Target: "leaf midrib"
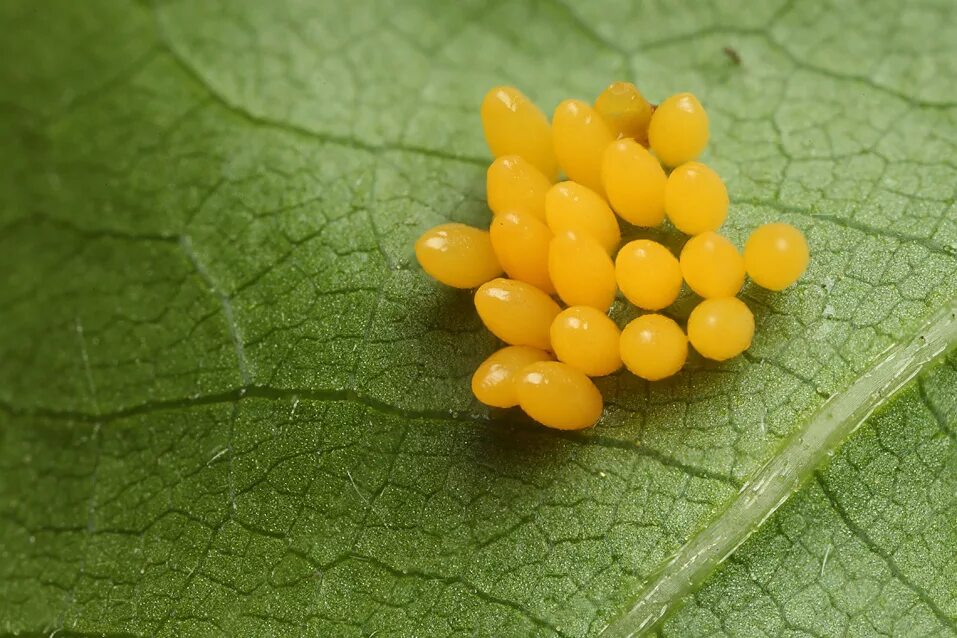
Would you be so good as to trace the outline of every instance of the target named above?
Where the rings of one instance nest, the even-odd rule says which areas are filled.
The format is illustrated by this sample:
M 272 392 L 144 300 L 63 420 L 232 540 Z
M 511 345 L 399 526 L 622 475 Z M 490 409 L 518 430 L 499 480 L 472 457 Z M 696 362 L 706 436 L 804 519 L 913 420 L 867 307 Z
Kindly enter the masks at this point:
M 601 632 L 602 637 L 619 638 L 643 635 L 657 627 L 731 554 L 755 531 L 810 477 L 815 468 L 871 415 L 927 366 L 957 343 L 957 298 L 953 298 L 922 325 L 910 339 L 890 348 L 864 373 L 848 387 L 825 402 L 741 488 L 739 492 L 709 524 L 680 548 L 658 573 L 650 578 L 629 609 L 613 619 Z

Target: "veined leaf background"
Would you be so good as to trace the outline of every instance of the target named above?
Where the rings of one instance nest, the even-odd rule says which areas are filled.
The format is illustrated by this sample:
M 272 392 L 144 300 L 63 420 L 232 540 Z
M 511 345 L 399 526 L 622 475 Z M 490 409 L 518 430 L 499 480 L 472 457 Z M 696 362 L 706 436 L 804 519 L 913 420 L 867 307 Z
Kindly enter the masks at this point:
M 954 636 L 957 626 L 957 357 L 944 353 L 957 331 L 957 11 L 952 1 L 569 2 L 565 0 L 440 2 L 5 0 L 0 12 L 0 634 L 29 636 L 595 636 L 603 631 L 671 636 Z M 744 289 L 757 321 L 756 341 L 746 356 L 722 365 L 692 357 L 686 370 L 667 382 L 645 384 L 624 373 L 600 380 L 607 411 L 594 431 L 563 435 L 474 402 L 468 376 L 497 345 L 476 319 L 468 293 L 445 289 L 428 279 L 413 261 L 412 242 L 424 228 L 450 219 L 485 226 L 484 176 L 488 158 L 477 117 L 480 98 L 495 83 L 518 85 L 549 112 L 564 97 L 591 98 L 614 79 L 633 79 L 654 102 L 682 89 L 696 92 L 711 114 L 712 142 L 704 158 L 725 177 L 733 203 L 725 231 L 739 246 L 754 225 L 783 219 L 806 231 L 814 259 L 804 280 L 783 293 Z M 765 515 L 799 478 L 802 487 L 769 517 Z

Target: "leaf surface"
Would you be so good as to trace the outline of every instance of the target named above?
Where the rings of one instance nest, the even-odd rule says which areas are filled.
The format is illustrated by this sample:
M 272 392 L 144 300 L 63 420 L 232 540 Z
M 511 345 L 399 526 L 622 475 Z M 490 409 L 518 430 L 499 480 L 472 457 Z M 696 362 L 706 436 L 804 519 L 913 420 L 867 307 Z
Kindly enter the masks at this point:
M 0 459 L 0 632 L 69 635 L 595 635 L 621 615 L 741 499 L 739 491 L 787 451 L 808 423 L 852 430 L 859 416 L 879 410 L 830 464 L 827 445 L 816 449 L 804 489 L 769 519 L 741 520 L 739 541 L 759 530 L 723 567 L 695 571 L 696 594 L 663 600 L 667 618 L 653 629 L 668 635 L 955 631 L 953 477 L 956 460 L 954 364 L 923 370 L 953 339 L 957 273 L 957 81 L 957 36 L 948 3 L 686 3 L 434 2 L 188 2 L 124 3 L 93 1 L 0 4 Z M 568 95 L 587 98 L 616 78 L 633 78 L 652 99 L 691 89 L 712 113 L 712 144 L 705 158 L 725 177 L 733 200 L 726 232 L 740 246 L 755 224 L 782 219 L 806 230 L 814 259 L 805 279 L 784 293 L 744 290 L 757 322 L 757 339 L 746 356 L 722 365 L 695 358 L 674 380 L 648 385 L 624 373 L 600 381 L 607 411 L 595 431 L 561 435 L 475 403 L 467 386 L 473 368 L 497 346 L 475 317 L 469 294 L 441 288 L 418 270 L 410 246 L 424 228 L 450 219 L 484 226 L 484 148 L 476 110 L 483 92 L 498 82 L 519 85 L 547 111 Z M 912 347 L 918 380 L 891 397 L 873 375 L 890 355 Z M 853 408 L 847 418 L 823 419 L 828 399 Z M 683 296 L 675 314 L 686 314 L 694 300 Z M 735 48 L 740 66 L 721 51 Z

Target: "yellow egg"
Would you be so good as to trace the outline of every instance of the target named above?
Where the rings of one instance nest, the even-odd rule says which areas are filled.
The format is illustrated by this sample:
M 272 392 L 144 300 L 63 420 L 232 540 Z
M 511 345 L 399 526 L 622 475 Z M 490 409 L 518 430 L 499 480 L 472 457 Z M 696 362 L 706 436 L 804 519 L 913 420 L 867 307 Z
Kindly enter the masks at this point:
M 604 312 L 610 307 L 616 294 L 615 271 L 612 261 L 601 245 L 591 237 L 570 231 L 565 231 L 555 235 L 550 245 L 549 254 L 549 275 L 560 297 L 568 306 L 585 305 L 593 307 Z
M 706 112 L 695 96 L 689 93 L 679 93 L 668 98 L 657 107 L 651 117 L 649 128 L 649 144 L 663 165 L 674 166 L 696 159 L 707 145 L 709 134 L 709 120 Z
M 565 181 L 554 185 L 549 189 L 545 197 L 545 214 L 548 225 L 553 232 L 572 231 L 590 236 L 595 239 L 610 253 L 614 252 L 620 240 L 620 229 L 616 217 L 602 197 L 587 187 L 572 181 Z
M 545 224 L 532 214 L 519 212 L 505 212 L 495 216 L 490 226 L 490 235 L 492 246 L 500 264 L 510 278 L 529 283 L 550 294 L 556 292 L 549 277 L 548 262 L 549 247 L 553 234 Z
M 622 218 L 637 226 L 652 227 L 659 225 L 663 221 L 665 189 L 667 178 L 658 160 L 651 155 L 648 150 L 632 139 L 625 138 L 617 141 L 607 147 L 602 158 L 602 177 L 605 192 L 612 207 Z
M 519 374 L 524 368 L 535 362 L 551 360 L 551 356 L 543 350 L 525 346 L 507 346 L 495 352 L 479 365 L 472 377 L 471 386 L 474 396 L 482 403 L 492 407 L 506 408 L 518 405 L 517 386 L 516 382 Z
M 618 253 L 615 263 L 617 285 L 628 300 L 640 308 L 651 310 L 662 309 L 674 302 L 680 292 L 682 281 L 682 275 L 678 260 L 669 250 L 659 243 L 649 240 L 634 240 L 625 245 Z
M 648 314 L 639 317 L 630 322 L 621 333 L 620 354 L 625 366 L 636 376 L 652 381 L 659 380 L 673 375 L 682 369 L 687 357 L 687 338 L 679 326 L 671 319 L 659 314 Z
M 761 226 L 753 231 L 745 245 L 744 257 L 747 273 L 756 284 L 768 289 L 778 291 L 786 288 L 797 281 L 806 269 L 809 262 L 809 250 L 807 242 L 800 230 L 786 223 L 772 223 Z
M 595 110 L 600 114 L 615 137 L 620 138 L 624 137 L 633 139 L 647 146 L 647 131 L 652 112 L 652 107 L 633 83 L 618 81 L 611 84 L 600 94 L 595 103 Z
M 548 178 L 553 178 L 557 172 L 557 165 L 552 147 L 551 128 L 545 114 L 519 90 L 513 87 L 499 86 L 492 89 L 485 95 L 481 107 L 481 118 L 486 141 L 493 156 L 519 155 L 534 165 Z
M 416 258 L 425 272 L 440 282 L 453 287 L 466 289 L 478 286 L 501 274 L 502 269 L 494 253 L 488 232 L 459 223 L 448 223 L 431 228 L 421 235 L 415 245 Z
M 475 293 L 475 305 L 480 318 L 488 329 L 498 338 L 511 345 L 525 345 L 545 350 L 550 350 L 549 332 L 551 324 L 560 311 L 558 304 L 545 293 L 530 284 L 515 280 L 497 278 L 482 285 Z
M 704 298 L 734 297 L 743 285 L 745 274 L 744 261 L 737 249 L 729 240 L 711 230 L 689 239 L 680 253 L 680 267 L 685 280 L 693 291 Z
M 688 320 L 688 338 L 695 349 L 704 357 L 719 361 L 730 359 L 742 353 L 751 345 L 755 328 L 753 315 L 745 303 L 735 297 L 708 299 L 701 302 L 691 313 Z
M 554 113 L 552 121 L 552 131 L 554 150 L 559 166 L 569 178 L 599 193 L 603 193 L 601 180 L 602 154 L 607 146 L 613 141 L 614 137 L 601 117 L 591 106 L 580 100 L 565 100 L 559 104 Z
M 694 235 L 718 229 L 727 216 L 729 201 L 727 190 L 719 175 L 710 168 L 700 162 L 688 162 L 676 167 L 668 177 L 665 192 L 665 211 L 672 224 L 685 234 Z
M 550 180 L 530 162 L 517 155 L 508 155 L 497 158 L 489 167 L 487 173 L 487 202 L 490 209 L 496 214 L 507 212 L 515 212 L 530 213 L 543 221 L 545 218 L 545 197 L 552 184 Z
M 517 392 L 520 406 L 531 418 L 548 427 L 564 430 L 577 430 L 593 426 L 601 416 L 603 405 L 602 397 L 596 386 L 585 374 L 566 364 L 559 362 L 539 362 L 533 363 L 522 370 L 517 383 Z
M 557 358 L 590 376 L 601 376 L 611 374 L 620 368 L 622 364 L 619 352 L 619 340 L 620 332 L 614 322 L 607 315 L 596 309 L 588 306 L 573 306 L 562 311 L 553 321 L 550 331 L 552 348 Z

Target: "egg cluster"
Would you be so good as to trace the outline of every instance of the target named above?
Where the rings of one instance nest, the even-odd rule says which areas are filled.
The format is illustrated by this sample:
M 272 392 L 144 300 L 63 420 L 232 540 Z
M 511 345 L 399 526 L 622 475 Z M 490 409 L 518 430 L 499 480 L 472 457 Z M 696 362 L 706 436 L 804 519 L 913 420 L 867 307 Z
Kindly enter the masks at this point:
M 780 291 L 799 279 L 809 260 L 808 244 L 799 230 L 783 222 L 763 225 L 752 232 L 742 255 L 733 243 L 716 232 L 727 216 L 729 201 L 724 182 L 714 170 L 696 160 L 709 141 L 708 115 L 693 94 L 675 94 L 654 108 L 631 83 L 614 82 L 591 104 L 570 98 L 557 106 L 551 121 L 523 94 L 513 87 L 495 87 L 486 94 L 480 111 L 486 141 L 495 158 L 487 172 L 487 203 L 493 214 L 489 232 L 453 222 L 425 231 L 414 247 L 423 270 L 444 284 L 475 291 L 475 308 L 486 327 L 507 345 L 481 363 L 471 381 L 476 399 L 492 407 L 519 407 L 539 423 L 563 430 L 593 426 L 603 411 L 602 395 L 589 377 L 608 375 L 624 366 L 638 377 L 652 381 L 675 375 L 685 364 L 689 343 L 705 358 L 722 361 L 739 355 L 750 346 L 754 331 L 753 313 L 737 296 L 747 274 L 757 285 Z M 653 228 L 667 220 L 689 238 L 677 257 L 661 243 L 639 238 L 621 246 L 620 218 L 632 227 Z M 702 299 L 689 315 L 685 332 L 674 319 L 659 313 L 676 300 L 684 283 Z M 620 329 L 607 313 L 619 291 L 631 304 L 647 312 Z M 567 179 L 556 183 L 560 170 Z

